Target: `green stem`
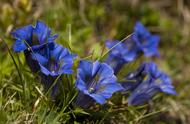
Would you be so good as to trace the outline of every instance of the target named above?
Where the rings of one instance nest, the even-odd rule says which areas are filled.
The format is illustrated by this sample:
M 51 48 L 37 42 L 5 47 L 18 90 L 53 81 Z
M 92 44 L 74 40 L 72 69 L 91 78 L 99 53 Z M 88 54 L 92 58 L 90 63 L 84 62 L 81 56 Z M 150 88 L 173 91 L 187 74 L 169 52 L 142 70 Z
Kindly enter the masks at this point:
M 26 86 L 24 82 L 23 83 L 22 75 L 17 64 L 16 63 L 16 62 L 12 54 L 10 49 L 9 48 L 7 44 L 4 40 L 0 38 L 0 42 L 3 42 L 5 45 L 11 58 L 12 59 L 17 71 L 22 85 L 24 96 L 24 101 L 26 98 L 26 87 L 24 86 Z

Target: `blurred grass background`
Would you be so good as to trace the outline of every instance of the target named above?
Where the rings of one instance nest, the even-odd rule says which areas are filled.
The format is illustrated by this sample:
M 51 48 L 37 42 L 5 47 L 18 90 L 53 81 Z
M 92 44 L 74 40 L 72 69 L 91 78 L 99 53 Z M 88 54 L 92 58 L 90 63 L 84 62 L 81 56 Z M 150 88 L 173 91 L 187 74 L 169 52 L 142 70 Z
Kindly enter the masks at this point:
M 5 40 L 10 49 L 14 41 L 10 36 L 10 32 L 14 29 L 32 23 L 34 24 L 37 19 L 44 21 L 47 25 L 51 27 L 54 33 L 58 33 L 59 35 L 57 42 L 68 47 L 68 42 L 71 41 L 72 45 L 71 50 L 83 57 L 90 56 L 93 52 L 93 57 L 96 58 L 100 56 L 106 39 L 118 39 L 120 40 L 132 33 L 135 22 L 140 21 L 147 26 L 150 31 L 158 34 L 161 36 L 161 40 L 159 50 L 161 54 L 161 58 L 155 60 L 163 70 L 167 72 L 172 78 L 179 96 L 169 97 L 163 97 L 162 100 L 157 100 L 152 105 L 159 110 L 161 110 L 166 107 L 167 111 L 161 112 L 152 117 L 145 118 L 141 123 L 176 124 L 190 124 L 190 76 L 189 78 L 190 70 L 190 4 L 190 0 L 45 0 L 41 1 L 37 0 L 0 0 L 0 38 Z M 20 61 L 15 61 L 18 63 L 20 69 L 26 71 L 22 71 L 24 76 L 24 81 L 27 82 L 28 92 L 28 100 L 26 103 L 22 103 L 21 97 L 22 87 L 20 80 L 14 64 L 9 54 L 5 44 L 1 40 L 0 45 L 0 112 L 0 122 L 3 123 L 7 122 L 8 123 L 32 123 L 34 118 L 39 117 L 36 122 L 51 122 L 50 120 L 56 116 L 55 111 L 48 115 L 44 114 L 52 107 L 43 102 L 38 107 L 38 111 L 34 113 L 35 105 L 41 100 L 40 93 L 38 90 L 39 85 L 31 74 L 27 72 L 28 67 L 25 64 L 23 55 L 14 54 L 14 58 L 20 58 Z M 120 123 L 127 118 L 123 113 Z M 138 120 L 139 116 L 134 118 Z M 68 118 L 66 116 L 63 120 Z

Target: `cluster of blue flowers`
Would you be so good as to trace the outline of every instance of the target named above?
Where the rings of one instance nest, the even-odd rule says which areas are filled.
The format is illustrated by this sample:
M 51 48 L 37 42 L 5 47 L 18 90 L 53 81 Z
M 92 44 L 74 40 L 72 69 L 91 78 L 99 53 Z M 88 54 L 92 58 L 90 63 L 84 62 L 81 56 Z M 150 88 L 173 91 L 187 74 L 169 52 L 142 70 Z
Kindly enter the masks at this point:
M 77 75 L 75 81 L 75 88 L 79 91 L 75 101 L 76 105 L 84 108 L 88 108 L 94 104 L 94 103 L 105 104 L 107 99 L 109 99 L 115 92 L 122 93 L 126 91 L 130 91 L 130 95 L 128 98 L 128 105 L 142 105 L 146 103 L 154 96 L 158 93 L 161 92 L 169 94 L 176 94 L 175 90 L 171 83 L 171 80 L 169 76 L 163 72 L 159 70 L 154 62 L 145 62 L 136 70 L 129 73 L 124 77 L 125 80 L 121 82 L 117 80 L 117 75 L 124 65 L 137 59 L 139 56 L 144 54 L 147 57 L 156 56 L 160 56 L 157 49 L 160 38 L 156 35 L 152 35 L 140 22 L 137 22 L 134 28 L 134 32 L 132 36 L 128 39 L 123 42 L 119 41 L 106 41 L 106 45 L 110 50 L 108 57 L 106 58 L 104 62 L 96 61 L 95 62 L 84 60 L 80 60 L 78 64 L 77 70 L 73 70 L 73 66 L 75 58 L 77 58 L 77 55 L 72 53 L 66 48 L 56 43 L 55 40 L 59 35 L 52 35 L 51 29 L 47 25 L 40 21 L 37 21 L 36 26 L 28 25 L 24 27 L 17 29 L 11 33 L 16 40 L 13 46 L 14 52 L 24 52 L 25 57 L 26 61 L 32 72 L 37 74 L 46 91 L 52 86 L 58 77 L 65 75 L 73 75 L 73 72 L 77 71 Z M 53 87 L 52 92 L 52 96 L 58 95 L 59 90 L 59 85 L 64 82 L 61 78 Z
M 111 53 L 110 53 L 108 58 L 107 58 L 106 62 L 111 65 L 115 72 L 117 74 L 119 70 L 123 67 L 123 65 L 133 61 L 143 53 L 147 57 L 155 56 L 159 56 L 158 50 L 157 49 L 160 38 L 156 35 L 152 35 L 140 22 L 137 22 L 134 28 L 134 34 L 132 35 L 130 39 L 125 40 L 125 41 L 120 43 L 120 41 L 111 41 L 113 42 L 108 41 L 106 42 L 106 46 L 111 49 L 112 47 Z M 114 47 L 115 46 L 117 47 Z

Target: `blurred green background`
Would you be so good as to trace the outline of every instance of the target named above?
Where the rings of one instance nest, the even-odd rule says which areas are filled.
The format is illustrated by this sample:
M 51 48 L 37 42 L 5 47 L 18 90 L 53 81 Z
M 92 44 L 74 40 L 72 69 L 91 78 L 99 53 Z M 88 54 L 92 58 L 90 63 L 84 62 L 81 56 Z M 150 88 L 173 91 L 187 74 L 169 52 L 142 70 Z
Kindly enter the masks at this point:
M 163 102 L 157 101 L 154 106 L 160 109 L 167 108 L 166 112 L 159 113 L 143 122 L 141 123 L 156 123 L 160 124 L 164 123 L 173 124 L 190 124 L 190 118 L 190 63 L 190 1 L 188 0 L 40 0 L 0 0 L 0 38 L 5 40 L 10 49 L 14 41 L 9 34 L 14 29 L 29 24 L 35 24 L 37 19 L 41 20 L 51 27 L 54 33 L 58 33 L 59 35 L 57 42 L 67 47 L 68 47 L 68 42 L 71 42 L 71 50 L 83 57 L 89 56 L 93 51 L 93 57 L 96 58 L 101 55 L 105 39 L 116 39 L 120 40 L 132 33 L 135 22 L 140 20 L 151 32 L 161 35 L 161 40 L 159 50 L 162 56 L 158 59 L 154 59 L 162 70 L 166 71 L 171 76 L 179 96 L 169 97 L 163 97 Z M 10 119 L 10 122 L 21 123 L 24 121 L 30 123 L 31 120 L 26 119 L 30 117 L 31 111 L 24 110 L 23 103 L 22 105 L 18 99 L 17 92 L 21 92 L 20 89 L 19 81 L 15 81 L 19 78 L 12 60 L 5 45 L 1 40 L 0 45 L 0 105 L 1 109 L 0 116 L 0 122 L 5 122 Z M 23 55 L 19 55 L 21 63 L 24 63 Z M 34 104 L 36 99 L 32 99 L 29 105 Z M 30 80 L 33 78 L 28 74 Z M 18 55 L 14 55 L 15 59 Z M 26 66 L 19 68 L 27 68 Z

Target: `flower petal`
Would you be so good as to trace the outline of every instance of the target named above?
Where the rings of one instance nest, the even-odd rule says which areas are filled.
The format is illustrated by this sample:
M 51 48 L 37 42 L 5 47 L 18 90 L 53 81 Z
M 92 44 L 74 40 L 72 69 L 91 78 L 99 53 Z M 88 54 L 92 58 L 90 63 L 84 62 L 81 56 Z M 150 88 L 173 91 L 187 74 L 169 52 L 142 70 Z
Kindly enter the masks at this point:
M 40 44 L 44 44 L 46 41 L 47 43 L 48 37 L 49 36 L 51 31 L 49 27 L 46 26 L 46 24 L 40 21 L 37 21 L 36 26 L 34 29 L 34 33 L 38 36 L 38 41 L 39 39 Z
M 112 84 L 108 84 L 104 86 L 100 86 L 97 92 L 97 94 L 99 94 L 103 96 L 104 96 L 105 99 L 107 99 L 111 97 L 113 93 L 119 91 L 123 90 L 123 87 L 118 83 L 110 83 Z
M 101 63 L 97 61 L 96 61 L 93 63 L 92 74 L 93 77 L 97 75 L 101 68 Z
M 19 39 L 17 39 L 14 44 L 13 47 L 14 52 L 20 52 L 25 50 L 26 48 L 27 50 L 27 47 L 23 41 Z
M 85 82 L 79 77 L 77 77 L 76 86 L 80 91 L 87 90 L 87 88 Z
M 38 61 L 41 65 L 46 65 L 46 64 L 48 61 L 46 58 L 38 53 L 32 53 L 32 57 L 33 59 Z
M 88 77 L 92 77 L 92 67 L 93 69 L 92 65 L 93 66 L 91 62 L 82 60 L 82 61 L 79 62 L 78 70 L 78 74 L 85 82 L 85 78 Z
M 90 95 L 94 100 L 100 104 L 105 104 L 106 103 L 106 99 L 102 96 L 97 94 L 90 94 Z
M 21 28 L 19 28 L 12 32 L 11 33 L 12 36 L 17 39 L 24 40 L 27 42 L 29 43 L 27 44 L 31 44 L 32 37 L 32 33 L 33 29 L 32 25 L 28 25 L 26 26 L 25 26 Z

